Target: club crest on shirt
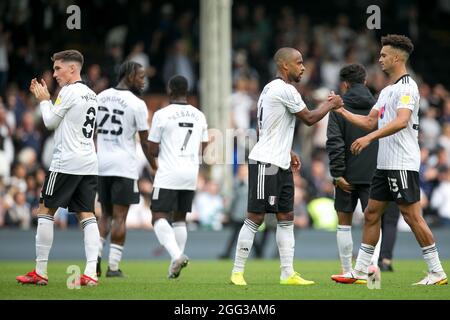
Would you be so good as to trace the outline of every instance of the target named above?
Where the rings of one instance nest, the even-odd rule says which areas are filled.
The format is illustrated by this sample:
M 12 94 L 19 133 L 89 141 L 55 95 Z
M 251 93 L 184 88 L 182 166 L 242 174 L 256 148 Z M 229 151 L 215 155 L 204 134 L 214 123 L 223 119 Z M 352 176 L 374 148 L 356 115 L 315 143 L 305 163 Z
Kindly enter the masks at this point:
M 61 104 L 61 100 L 60 96 L 58 96 L 55 102 L 55 106 Z
M 269 204 L 273 206 L 274 205 L 276 200 L 276 196 L 269 196 L 268 203 L 269 201 Z
M 385 111 L 385 105 L 383 105 L 379 112 L 379 115 L 380 119 L 383 119 Z

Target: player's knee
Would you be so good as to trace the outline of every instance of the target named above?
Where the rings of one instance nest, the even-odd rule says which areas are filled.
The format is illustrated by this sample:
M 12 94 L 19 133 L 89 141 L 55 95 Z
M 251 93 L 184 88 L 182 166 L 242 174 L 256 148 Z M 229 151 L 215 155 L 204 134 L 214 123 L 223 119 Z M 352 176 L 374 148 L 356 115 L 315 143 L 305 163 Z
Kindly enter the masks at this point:
M 257 214 L 249 213 L 248 215 L 248 219 L 255 223 L 255 224 L 260 225 L 263 223 L 264 219 L 264 214 Z
M 365 224 L 369 225 L 373 225 L 379 223 L 381 218 L 379 214 L 377 212 L 373 211 L 366 211 L 364 215 L 364 218 Z

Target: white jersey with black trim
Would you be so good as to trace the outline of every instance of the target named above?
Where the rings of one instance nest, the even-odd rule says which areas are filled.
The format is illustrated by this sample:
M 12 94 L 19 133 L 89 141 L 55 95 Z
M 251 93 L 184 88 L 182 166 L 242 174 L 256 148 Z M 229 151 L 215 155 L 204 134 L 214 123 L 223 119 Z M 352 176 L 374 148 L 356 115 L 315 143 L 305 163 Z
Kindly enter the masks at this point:
M 96 95 L 93 91 L 80 81 L 67 85 L 61 89 L 57 98 L 53 105 L 50 100 L 41 102 L 41 111 L 43 111 L 44 123 L 49 117 L 58 118 L 54 125 L 50 126 L 46 123 L 47 127 L 55 129 L 54 140 L 54 150 L 51 165 L 49 171 L 77 175 L 97 175 L 98 171 L 97 157 L 93 140 L 97 110 L 97 104 Z
M 166 189 L 179 190 L 195 190 L 196 188 L 200 161 L 199 154 L 201 143 L 208 141 L 207 123 L 204 115 L 201 111 L 189 104 L 172 103 L 154 113 L 149 136 L 149 140 L 155 143 L 159 143 L 158 168 L 156 172 L 154 183 L 154 187 Z
M 125 89 L 110 88 L 100 93 L 97 98 L 98 103 L 97 130 L 97 147 L 99 171 L 99 176 L 114 176 L 123 177 L 135 180 L 139 179 L 137 152 L 136 133 L 140 131 L 147 131 L 149 127 L 148 122 L 148 111 L 145 102 L 130 91 Z
M 258 105 L 258 119 L 259 137 L 258 141 L 250 152 L 249 159 L 266 163 L 271 163 L 285 170 L 290 167 L 290 153 L 292 146 L 296 118 L 294 114 L 303 110 L 306 106 L 301 96 L 295 87 L 287 83 L 280 78 L 277 78 L 266 85 L 263 90 L 259 98 Z
M 419 101 L 420 97 L 417 84 L 408 74 L 405 74 L 393 84 L 386 87 L 382 90 L 374 107 L 379 113 L 378 128 L 382 128 L 397 117 L 397 110 L 401 108 L 405 108 L 412 111 L 407 127 L 392 135 L 380 139 L 378 153 L 377 168 L 383 170 L 402 170 L 419 171 L 420 163 L 420 150 L 418 141 L 419 119 L 418 115 L 419 109 Z

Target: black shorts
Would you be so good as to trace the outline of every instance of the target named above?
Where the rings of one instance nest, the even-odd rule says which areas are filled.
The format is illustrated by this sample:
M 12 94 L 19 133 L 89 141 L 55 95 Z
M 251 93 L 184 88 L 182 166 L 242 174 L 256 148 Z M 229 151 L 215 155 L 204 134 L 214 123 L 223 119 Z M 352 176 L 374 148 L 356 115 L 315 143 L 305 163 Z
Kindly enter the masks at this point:
M 272 164 L 267 164 L 258 162 L 248 164 L 249 172 L 248 212 L 255 213 L 276 213 L 281 212 L 285 213 L 293 211 L 294 195 L 294 188 L 293 175 L 291 169 L 284 170 Z
M 99 202 L 103 204 L 109 204 L 126 205 L 135 204 L 139 203 L 139 193 L 137 181 L 129 178 L 113 176 L 98 176 L 98 184 Z
M 95 204 L 95 200 L 97 189 L 97 175 L 75 175 L 49 171 L 46 176 L 41 192 L 40 199 L 40 203 L 42 203 L 48 208 L 68 208 L 69 212 L 94 212 Z
M 372 180 L 370 196 L 370 199 L 381 201 L 394 201 L 399 204 L 411 204 L 420 201 L 419 173 L 415 171 L 397 170 L 381 170 L 377 169 Z
M 363 210 L 365 209 L 368 203 L 369 196 L 370 190 L 370 184 L 357 184 L 352 186 L 355 188 L 350 193 L 344 192 L 341 188 L 337 187 L 335 189 L 335 201 L 334 206 L 336 211 L 340 212 L 349 213 L 354 213 L 358 200 L 358 198 L 361 202 L 361 205 Z
M 195 191 L 191 190 L 180 190 L 164 189 L 155 187 L 152 192 L 151 209 L 154 212 L 158 212 L 169 213 L 173 211 L 180 212 L 184 213 L 191 212 L 192 208 L 192 204 L 195 193 Z

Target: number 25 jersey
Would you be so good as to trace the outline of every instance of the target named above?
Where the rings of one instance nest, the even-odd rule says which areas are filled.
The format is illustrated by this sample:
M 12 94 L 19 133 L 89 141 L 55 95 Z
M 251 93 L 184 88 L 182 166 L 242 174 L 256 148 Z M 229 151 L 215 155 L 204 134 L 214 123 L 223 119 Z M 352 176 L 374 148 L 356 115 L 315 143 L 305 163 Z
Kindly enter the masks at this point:
M 110 88 L 100 93 L 97 99 L 99 106 L 99 110 L 97 120 L 97 147 L 99 166 L 99 176 L 114 176 L 127 178 L 135 180 L 139 178 L 137 154 L 136 133 L 139 131 L 148 131 L 148 113 L 146 103 L 130 91 L 125 89 Z
M 93 140 L 97 110 L 96 94 L 80 81 L 65 86 L 61 89 L 55 102 L 50 109 L 62 119 L 55 131 L 54 138 L 54 150 L 51 165 L 49 171 L 77 175 L 97 175 L 98 170 L 97 157 Z
M 199 156 L 201 142 L 208 142 L 207 124 L 206 119 L 203 113 L 191 105 L 187 104 L 178 104 L 173 103 L 155 112 L 153 118 L 149 136 L 149 140 L 155 143 L 159 143 L 158 169 L 155 176 L 154 187 L 175 190 L 195 190 L 197 182 L 200 161 Z

